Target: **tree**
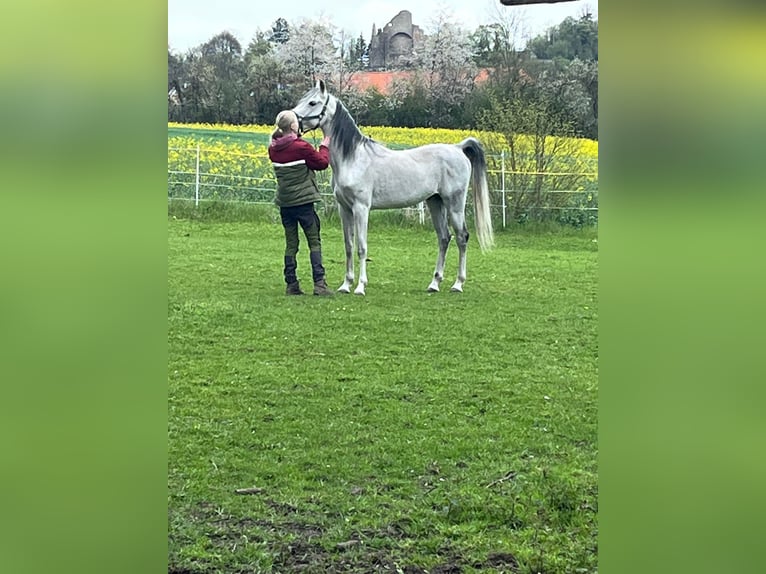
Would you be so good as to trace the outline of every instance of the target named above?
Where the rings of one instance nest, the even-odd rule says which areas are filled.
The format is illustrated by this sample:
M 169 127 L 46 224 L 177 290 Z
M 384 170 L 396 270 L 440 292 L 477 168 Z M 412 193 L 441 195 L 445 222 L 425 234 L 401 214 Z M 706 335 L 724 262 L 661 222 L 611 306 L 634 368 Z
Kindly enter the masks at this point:
M 183 108 L 183 95 L 182 91 L 183 63 L 181 59 L 175 55 L 168 48 L 168 121 L 183 121 L 184 117 Z
M 348 67 L 353 70 L 360 70 L 366 67 L 365 61 L 365 57 L 368 53 L 368 46 L 362 34 L 360 33 L 359 37 L 353 42 L 349 46 L 347 62 Z
M 188 51 L 184 59 L 185 75 L 184 88 L 184 110 L 187 121 L 202 122 L 215 122 L 210 90 L 214 83 L 214 73 L 212 65 L 202 57 L 201 48 L 197 47 Z
M 511 75 L 511 71 L 518 68 L 519 61 L 522 55 L 517 49 L 521 39 L 523 23 L 522 16 L 515 12 L 511 12 L 496 7 L 494 21 L 490 24 L 480 26 L 470 35 L 477 65 L 492 68 L 497 72 L 505 76 Z
M 369 46 L 362 35 L 353 39 L 327 21 L 303 20 L 289 23 L 281 17 L 263 32 L 257 31 L 244 52 L 235 36 L 224 31 L 180 57 L 168 50 L 168 91 L 175 87 L 182 99 L 181 105 L 168 105 L 168 120 L 239 123 L 246 122 L 271 123 L 278 112 L 295 104 L 295 99 L 320 77 L 328 81 L 331 91 L 340 96 L 362 124 L 464 128 L 476 126 L 482 111 L 492 109 L 492 102 L 516 102 L 544 112 L 559 123 L 551 124 L 553 130 L 597 138 L 598 108 L 597 24 L 589 14 L 565 21 L 532 43 L 543 57 L 551 54 L 545 50 L 559 50 L 552 59 L 533 58 L 531 49 L 519 50 L 523 22 L 517 13 L 499 8 L 496 21 L 468 33 L 443 14 L 432 22 L 423 43 L 410 59 L 406 77 L 396 81 L 387 94 L 373 92 L 357 93 L 350 88 L 352 75 L 363 69 Z M 480 66 L 489 69 L 489 81 L 476 86 L 475 80 Z M 575 53 L 593 57 L 565 59 Z
M 529 103 L 520 99 L 506 100 L 493 99 L 489 109 L 480 113 L 479 124 L 484 130 L 500 132 L 505 140 L 509 172 L 508 179 L 509 188 L 513 191 L 510 201 L 515 220 L 522 221 L 531 216 L 538 218 L 547 216 L 546 209 L 562 207 L 568 203 L 567 194 L 551 193 L 560 190 L 576 189 L 584 178 L 575 167 L 569 167 L 569 174 L 563 176 L 558 173 L 554 162 L 561 158 L 576 158 L 576 140 L 570 137 L 572 133 L 569 121 L 556 112 L 549 94 Z
M 241 57 L 242 53 L 242 49 L 238 40 L 229 32 L 221 32 L 202 45 L 201 49 L 203 57 L 208 57 L 215 58 L 223 62 L 226 62 Z
M 444 15 L 439 15 L 434 23 L 431 33 L 426 36 L 421 53 L 415 55 L 414 60 L 418 70 L 415 88 L 424 88 L 428 115 L 428 125 L 435 127 L 454 127 L 456 114 L 468 95 L 473 89 L 478 70 L 474 62 L 474 56 L 469 35 Z
M 336 49 L 333 43 L 333 31 L 331 25 L 303 19 L 292 27 L 293 32 L 285 43 L 277 46 L 277 60 L 285 67 L 287 82 L 305 88 L 308 83 L 314 84 L 318 78 L 331 77 L 334 68 L 336 56 Z
M 598 61 L 583 61 L 575 60 L 571 65 L 571 73 L 581 84 L 584 92 L 589 100 L 589 110 L 584 116 L 582 135 L 587 138 L 598 139 Z
M 594 139 L 598 138 L 598 63 L 594 61 L 583 61 L 576 59 L 561 70 L 553 68 L 542 73 L 538 79 L 539 98 L 550 102 L 548 107 L 561 118 L 565 118 L 570 122 L 574 135 Z
M 488 67 L 492 66 L 494 52 L 492 27 L 488 25 L 480 25 L 476 30 L 469 35 L 474 55 L 474 60 L 477 66 L 484 67 Z
M 551 59 L 561 58 L 570 61 L 576 59 L 585 61 L 598 60 L 598 22 L 593 20 L 592 14 L 586 12 L 577 20 L 571 17 L 566 18 L 558 25 L 548 29 L 544 34 L 529 41 L 528 47 L 539 59 Z
M 277 60 L 274 47 L 266 33 L 257 30 L 244 55 L 245 75 L 244 120 L 249 123 L 271 124 L 280 110 L 293 106 L 284 87 L 284 68 Z
M 421 75 L 416 74 L 407 79 L 394 80 L 389 88 L 389 94 L 387 99 L 388 117 L 388 125 L 395 127 L 417 127 L 431 125 L 431 106 L 428 90 Z
M 238 123 L 242 121 L 242 87 L 244 76 L 244 71 L 242 59 L 242 49 L 238 40 L 230 32 L 222 32 L 212 38 L 201 46 L 201 57 L 205 65 L 208 82 L 207 89 L 212 99 L 213 116 L 215 122 L 227 122 Z
M 331 66 L 332 72 L 331 82 L 337 87 L 338 97 L 344 97 L 344 93 L 349 86 L 351 78 L 354 72 L 359 69 L 353 59 L 352 53 L 355 43 L 353 39 L 347 39 L 345 30 L 340 30 L 339 35 L 334 39 L 337 44 L 337 57 L 333 58 Z
M 481 88 L 490 96 L 501 99 L 510 99 L 517 98 L 530 81 L 529 68 L 530 58 L 527 52 L 518 48 L 521 44 L 523 32 L 523 17 L 516 12 L 505 10 L 496 5 L 493 23 L 481 26 L 472 36 L 477 62 L 491 71 L 488 83 Z
M 275 44 L 284 44 L 290 39 L 290 29 L 288 23 L 285 19 L 280 17 L 272 25 L 271 32 L 268 38 L 268 41 Z
M 182 81 L 183 69 L 183 64 L 182 60 L 168 49 L 168 86 L 170 87 L 173 82 L 178 82 Z
M 371 88 L 362 93 L 349 92 L 345 102 L 352 115 L 360 125 L 369 126 L 393 126 L 397 125 L 389 119 L 390 114 L 389 99 L 374 88 Z
M 597 139 L 598 133 L 598 23 L 592 19 L 592 15 L 586 11 L 579 19 L 566 18 L 560 24 L 549 29 L 545 34 L 530 41 L 526 47 L 540 59 L 530 61 L 527 68 L 533 80 L 521 96 L 527 101 L 545 101 L 547 109 L 563 118 L 567 118 L 575 134 L 579 136 Z

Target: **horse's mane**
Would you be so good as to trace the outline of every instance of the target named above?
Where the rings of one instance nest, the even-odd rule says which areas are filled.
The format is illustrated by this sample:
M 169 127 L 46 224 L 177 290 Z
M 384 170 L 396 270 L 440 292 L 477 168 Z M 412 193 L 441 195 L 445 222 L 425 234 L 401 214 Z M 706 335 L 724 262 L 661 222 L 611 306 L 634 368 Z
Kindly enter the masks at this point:
M 345 160 L 350 157 L 355 149 L 360 145 L 369 146 L 379 146 L 382 145 L 369 137 L 362 134 L 354 120 L 341 100 L 336 98 L 336 109 L 333 117 L 332 130 L 329 137 L 340 146 L 340 158 Z

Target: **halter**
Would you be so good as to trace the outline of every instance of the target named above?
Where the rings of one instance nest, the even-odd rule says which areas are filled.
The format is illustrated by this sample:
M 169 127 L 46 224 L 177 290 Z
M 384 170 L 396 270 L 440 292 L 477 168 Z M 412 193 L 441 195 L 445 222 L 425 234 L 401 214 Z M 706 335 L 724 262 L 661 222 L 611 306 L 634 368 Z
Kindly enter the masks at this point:
M 301 116 L 296 113 L 296 117 L 298 118 L 299 128 L 299 132 L 303 133 L 303 120 L 309 120 L 318 119 L 317 125 L 309 131 L 312 131 L 318 128 L 325 114 L 329 100 L 330 95 L 328 93 L 322 109 L 318 115 L 306 116 Z

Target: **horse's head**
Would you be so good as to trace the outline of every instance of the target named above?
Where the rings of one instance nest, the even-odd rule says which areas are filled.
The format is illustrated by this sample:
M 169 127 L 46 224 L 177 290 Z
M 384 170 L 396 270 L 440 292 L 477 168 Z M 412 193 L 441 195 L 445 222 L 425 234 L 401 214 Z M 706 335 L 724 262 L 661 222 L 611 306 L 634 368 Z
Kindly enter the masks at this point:
M 299 129 L 301 133 L 313 130 L 323 126 L 330 101 L 330 95 L 327 91 L 324 81 L 320 79 L 313 88 L 304 94 L 297 104 L 292 110 L 298 118 L 299 124 Z

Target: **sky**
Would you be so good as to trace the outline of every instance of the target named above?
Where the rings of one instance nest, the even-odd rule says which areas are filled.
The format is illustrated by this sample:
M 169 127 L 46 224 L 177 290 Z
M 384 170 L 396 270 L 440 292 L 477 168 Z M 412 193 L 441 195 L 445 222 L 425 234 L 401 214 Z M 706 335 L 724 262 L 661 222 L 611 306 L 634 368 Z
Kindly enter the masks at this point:
M 593 14 L 594 20 L 598 18 L 598 0 L 578 0 L 553 4 L 537 4 L 518 7 L 503 6 L 498 0 L 289 0 L 283 4 L 278 1 L 257 0 L 168 0 L 168 46 L 173 53 L 180 54 L 207 41 L 217 34 L 226 31 L 235 36 L 245 50 L 257 30 L 268 31 L 280 16 L 290 23 L 304 19 L 327 21 L 354 38 L 362 34 L 366 42 L 370 41 L 373 24 L 380 29 L 402 10 L 410 10 L 413 22 L 427 33 L 440 14 L 469 31 L 476 29 L 479 25 L 492 23 L 511 12 L 522 24 L 522 40 L 536 36 L 570 16 L 577 18 L 587 9 Z

